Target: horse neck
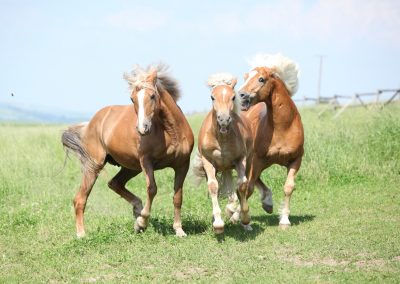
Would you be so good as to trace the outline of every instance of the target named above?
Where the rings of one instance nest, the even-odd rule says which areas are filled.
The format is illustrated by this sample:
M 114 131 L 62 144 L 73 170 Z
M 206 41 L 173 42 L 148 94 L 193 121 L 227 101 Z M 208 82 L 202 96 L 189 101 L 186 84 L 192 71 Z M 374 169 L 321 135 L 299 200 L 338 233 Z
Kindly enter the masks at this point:
M 298 113 L 297 109 L 292 100 L 286 87 L 283 82 L 279 80 L 275 80 L 274 85 L 270 91 L 270 95 L 266 97 L 264 101 L 267 106 L 267 124 L 269 127 L 273 127 L 273 129 L 280 130 L 280 129 L 284 130 L 290 127 L 295 119 Z
M 170 136 L 173 144 L 177 144 L 180 140 L 182 135 L 182 131 L 179 131 L 179 127 L 183 127 L 183 121 L 182 116 L 183 118 L 182 112 L 174 100 L 168 92 L 164 90 L 160 90 L 161 105 L 160 108 L 160 122 L 165 130 Z

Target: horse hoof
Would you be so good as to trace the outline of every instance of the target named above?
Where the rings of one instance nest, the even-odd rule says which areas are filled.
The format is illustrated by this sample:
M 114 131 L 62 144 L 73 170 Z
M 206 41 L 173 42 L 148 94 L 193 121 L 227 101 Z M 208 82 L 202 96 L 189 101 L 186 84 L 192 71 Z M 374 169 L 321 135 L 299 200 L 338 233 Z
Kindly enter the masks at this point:
M 136 219 L 136 222 L 134 224 L 134 228 L 135 232 L 140 233 L 144 232 L 146 229 L 146 222 L 144 218 L 140 216 Z
M 224 233 L 224 227 L 213 227 L 214 233 L 218 235 Z
M 273 207 L 272 205 L 268 205 L 263 203 L 262 206 L 262 207 L 264 210 L 265 211 L 269 214 L 272 214 L 273 212 Z
M 86 236 L 85 232 L 78 232 L 76 235 L 77 239 L 82 239 Z
M 179 237 L 186 237 L 187 235 L 183 230 L 182 228 L 178 228 L 177 230 L 176 228 L 176 236 Z
M 290 226 L 290 224 L 279 224 L 279 228 L 283 230 L 287 230 Z
M 135 221 L 134 228 L 135 232 L 138 233 L 142 233 L 144 232 L 146 228 L 139 226 Z
M 252 231 L 253 229 L 250 224 L 244 224 L 242 223 L 241 225 L 245 231 Z
M 220 219 L 219 218 L 216 222 L 214 217 L 213 216 L 213 229 L 216 234 L 222 234 L 224 231 L 224 222 Z

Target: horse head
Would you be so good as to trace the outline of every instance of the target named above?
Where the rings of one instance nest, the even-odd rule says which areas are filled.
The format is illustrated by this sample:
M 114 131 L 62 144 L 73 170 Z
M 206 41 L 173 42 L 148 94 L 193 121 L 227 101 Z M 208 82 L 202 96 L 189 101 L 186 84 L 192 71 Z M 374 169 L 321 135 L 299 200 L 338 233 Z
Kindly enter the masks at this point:
M 279 53 L 274 55 L 266 54 L 258 54 L 248 61 L 253 69 L 250 72 L 245 74 L 244 78 L 245 82 L 240 88 L 239 93 L 240 104 L 242 110 L 248 110 L 249 107 L 261 101 L 266 101 L 274 90 L 275 83 L 281 81 L 285 86 L 289 96 L 293 96 L 296 92 L 298 88 L 298 79 L 299 67 L 294 61 Z
M 153 69 L 148 72 L 141 70 L 140 77 L 138 74 L 137 77 L 138 77 L 135 81 L 127 79 L 130 85 L 132 90 L 130 98 L 134 106 L 135 111 L 137 116 L 137 122 L 136 129 L 140 135 L 144 136 L 150 133 L 152 125 L 152 119 L 156 114 L 160 106 L 160 96 L 157 87 L 157 69 Z
M 213 114 L 216 119 L 220 133 L 224 134 L 228 133 L 230 124 L 232 120 L 232 113 L 237 111 L 236 102 L 236 94 L 234 88 L 237 82 L 236 78 L 229 74 L 215 74 L 210 77 L 207 83 L 211 90 L 211 97 L 213 108 Z
M 242 110 L 248 110 L 251 106 L 256 104 L 261 101 L 265 100 L 270 94 L 273 89 L 274 81 L 280 77 L 271 69 L 266 67 L 256 67 L 248 73 L 245 73 L 244 78 L 245 82 L 240 88 L 239 92 L 240 104 Z

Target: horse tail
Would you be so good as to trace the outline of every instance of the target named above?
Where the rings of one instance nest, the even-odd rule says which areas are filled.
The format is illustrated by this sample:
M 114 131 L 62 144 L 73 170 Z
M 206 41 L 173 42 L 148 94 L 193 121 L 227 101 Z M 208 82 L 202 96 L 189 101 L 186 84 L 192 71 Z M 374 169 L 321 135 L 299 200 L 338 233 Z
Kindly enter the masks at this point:
M 79 159 L 82 165 L 82 170 L 85 171 L 97 172 L 98 166 L 94 160 L 90 156 L 84 146 L 82 142 L 82 135 L 86 129 L 87 123 L 82 123 L 80 124 L 74 125 L 68 128 L 67 130 L 63 131 L 61 139 L 63 145 L 66 151 L 66 158 L 68 158 L 69 153 L 72 151 Z
M 198 185 L 200 184 L 203 179 L 204 178 L 206 177 L 206 173 L 204 169 L 203 162 L 201 158 L 201 154 L 197 151 L 197 152 L 194 158 L 192 167 L 192 171 L 194 178 L 195 184 Z
M 226 171 L 222 171 L 221 175 L 218 179 L 219 187 L 218 193 L 219 197 L 224 198 L 231 196 L 231 195 L 233 192 L 233 183 L 232 170 L 224 170 Z

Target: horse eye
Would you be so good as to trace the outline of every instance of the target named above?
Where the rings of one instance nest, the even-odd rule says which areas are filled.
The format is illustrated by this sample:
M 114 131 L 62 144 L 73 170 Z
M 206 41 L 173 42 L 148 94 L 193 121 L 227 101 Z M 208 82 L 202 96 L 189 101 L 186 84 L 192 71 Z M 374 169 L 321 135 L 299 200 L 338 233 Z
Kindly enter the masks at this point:
M 236 96 L 233 96 L 232 101 L 235 101 Z
M 212 96 L 211 95 L 211 100 L 214 101 L 216 99 Z
M 261 77 L 260 77 L 258 81 L 261 83 L 264 83 L 265 81 L 265 79 Z
M 155 94 L 153 94 L 149 97 L 153 100 L 155 99 Z

